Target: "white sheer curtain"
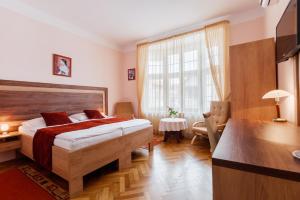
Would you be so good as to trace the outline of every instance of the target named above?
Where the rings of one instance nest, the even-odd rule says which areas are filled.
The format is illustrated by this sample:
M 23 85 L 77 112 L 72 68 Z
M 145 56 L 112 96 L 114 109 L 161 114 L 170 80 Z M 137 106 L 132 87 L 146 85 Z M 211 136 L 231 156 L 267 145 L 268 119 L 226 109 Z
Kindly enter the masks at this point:
M 217 94 L 220 100 L 225 101 L 230 99 L 230 84 L 229 78 L 230 80 L 229 65 L 229 21 L 225 21 L 216 24 L 210 25 L 205 27 L 205 34 L 206 46 L 208 50 L 208 55 L 212 75 L 216 89 Z
M 137 88 L 138 106 L 138 116 L 142 118 L 146 117 L 143 115 L 142 108 L 142 100 L 144 92 L 145 75 L 146 73 L 145 69 L 147 65 L 148 59 L 148 49 L 149 49 L 147 44 L 145 44 L 137 47 L 137 66 L 138 64 L 137 73 Z
M 157 130 L 159 119 L 167 116 L 167 107 L 173 107 L 177 112 L 182 112 L 190 124 L 202 118 L 202 113 L 209 111 L 210 101 L 218 99 L 210 69 L 208 54 L 205 38 L 205 30 L 196 32 L 150 44 L 148 45 L 147 60 L 143 67 L 144 73 L 143 89 L 141 101 L 141 109 L 144 116 L 153 122 L 155 130 Z

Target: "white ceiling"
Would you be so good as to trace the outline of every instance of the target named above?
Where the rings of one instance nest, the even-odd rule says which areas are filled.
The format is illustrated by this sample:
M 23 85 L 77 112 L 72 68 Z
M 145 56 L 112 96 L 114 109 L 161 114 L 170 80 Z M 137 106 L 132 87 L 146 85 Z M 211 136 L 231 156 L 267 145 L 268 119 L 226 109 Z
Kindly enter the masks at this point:
M 260 5 L 258 0 L 18 0 L 21 2 L 38 10 L 72 24 L 78 27 L 116 44 L 120 47 L 124 47 L 135 42 L 161 33 L 197 23 L 214 18 L 256 8 Z

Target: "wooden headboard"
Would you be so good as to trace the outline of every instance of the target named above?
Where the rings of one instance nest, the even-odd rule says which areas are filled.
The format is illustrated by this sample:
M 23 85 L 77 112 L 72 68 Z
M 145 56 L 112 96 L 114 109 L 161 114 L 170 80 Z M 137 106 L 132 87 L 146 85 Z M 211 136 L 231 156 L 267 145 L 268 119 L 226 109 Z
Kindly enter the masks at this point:
M 108 92 L 107 88 L 99 87 L 80 86 L 44 83 L 26 82 L 20 81 L 0 80 L 0 123 L 4 122 L 10 124 L 11 130 L 15 130 L 18 125 L 23 121 L 39 117 L 41 112 L 50 112 L 65 111 L 69 114 L 72 114 L 81 112 L 85 109 L 98 109 L 103 112 L 108 113 Z

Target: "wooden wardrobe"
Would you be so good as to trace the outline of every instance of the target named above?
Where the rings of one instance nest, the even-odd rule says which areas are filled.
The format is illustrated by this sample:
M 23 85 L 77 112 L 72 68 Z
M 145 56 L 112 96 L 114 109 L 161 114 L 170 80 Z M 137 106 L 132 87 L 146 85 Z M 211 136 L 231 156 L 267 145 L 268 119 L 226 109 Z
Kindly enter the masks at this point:
M 273 38 L 269 39 L 266 39 L 242 44 L 236 45 L 230 47 L 230 73 L 231 95 L 231 115 L 233 119 L 269 120 L 271 120 L 276 117 L 275 101 L 271 99 L 262 99 L 262 96 L 268 91 L 276 89 L 276 75 L 275 52 L 275 43 Z

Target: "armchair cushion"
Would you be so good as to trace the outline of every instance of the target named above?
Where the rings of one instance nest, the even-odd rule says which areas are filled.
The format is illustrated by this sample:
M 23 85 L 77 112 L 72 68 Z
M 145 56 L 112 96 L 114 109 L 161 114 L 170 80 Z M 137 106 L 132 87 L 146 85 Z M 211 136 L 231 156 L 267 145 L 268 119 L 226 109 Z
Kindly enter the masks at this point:
M 206 113 L 202 113 L 204 118 L 206 122 L 208 118 L 211 118 L 210 121 L 213 121 L 218 125 L 216 126 L 218 134 L 219 133 L 221 133 L 225 127 L 227 121 L 229 117 L 229 102 L 225 101 L 212 101 L 211 104 L 210 108 L 210 112 Z M 192 127 L 192 132 L 197 135 L 207 135 L 208 133 L 208 131 L 206 127 L 208 125 L 203 121 L 197 121 L 199 122 L 195 122 Z
M 218 142 L 220 138 L 220 135 L 218 131 L 218 125 L 214 117 L 212 115 L 211 117 L 205 118 L 205 122 L 208 132 L 208 136 L 211 148 L 211 152 L 213 152 L 215 149 Z
M 115 117 L 128 120 L 135 119 L 134 114 L 119 114 L 115 115 Z
M 210 111 L 211 115 L 214 116 L 215 120 L 217 124 L 222 124 L 226 123 L 229 117 L 229 114 L 230 106 L 228 101 L 213 101 L 211 102 Z
M 199 121 L 194 123 L 193 123 L 192 127 L 204 127 L 205 126 L 205 122 L 203 121 Z
M 192 127 L 192 131 L 193 133 L 198 135 L 199 134 L 207 135 L 207 128 L 205 127 Z
M 114 115 L 134 115 L 134 113 L 133 106 L 131 102 L 119 102 L 115 104 L 114 111 Z

